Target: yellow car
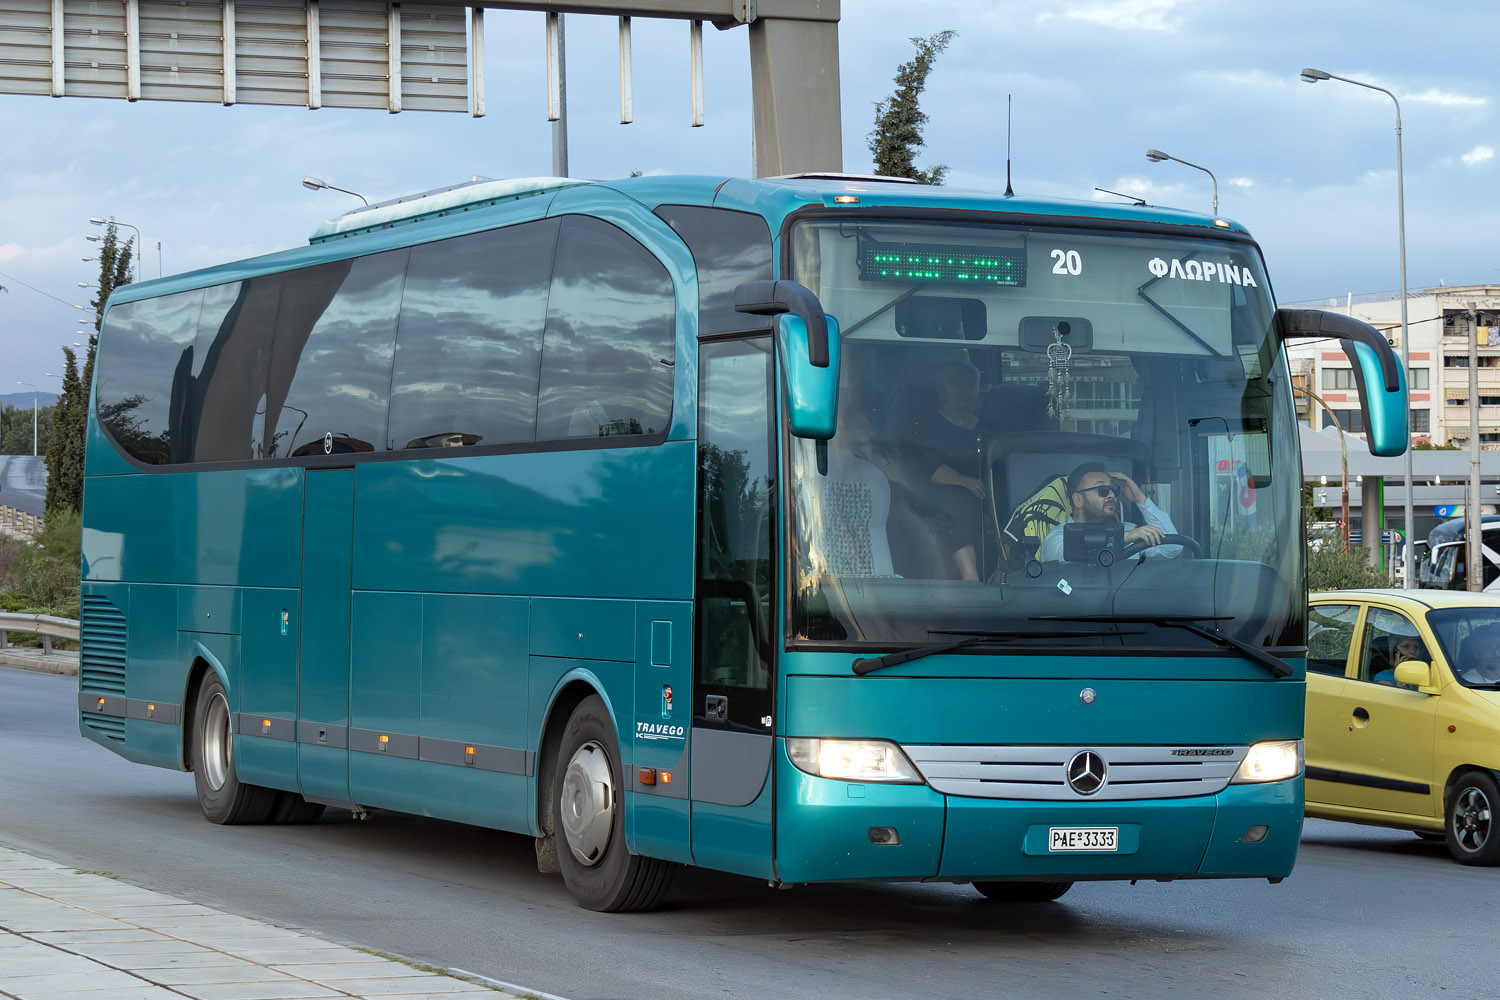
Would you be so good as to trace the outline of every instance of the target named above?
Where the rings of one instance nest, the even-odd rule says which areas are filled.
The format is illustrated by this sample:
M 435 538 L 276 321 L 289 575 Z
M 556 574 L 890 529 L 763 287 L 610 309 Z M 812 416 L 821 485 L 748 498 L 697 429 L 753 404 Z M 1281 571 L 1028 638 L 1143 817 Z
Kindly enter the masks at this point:
M 1309 608 L 1306 723 L 1306 813 L 1313 817 L 1410 829 L 1425 839 L 1444 839 L 1456 861 L 1472 865 L 1500 864 L 1500 686 L 1500 596 L 1449 591 L 1349 590 L 1313 594 Z

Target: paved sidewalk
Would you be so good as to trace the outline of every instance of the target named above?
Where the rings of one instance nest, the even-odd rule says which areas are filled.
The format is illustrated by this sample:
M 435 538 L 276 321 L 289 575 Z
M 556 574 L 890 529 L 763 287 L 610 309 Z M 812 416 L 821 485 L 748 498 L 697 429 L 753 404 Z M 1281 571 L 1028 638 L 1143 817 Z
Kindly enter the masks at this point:
M 0 997 L 29 1000 L 288 1000 L 295 998 L 367 998 L 371 1000 L 479 1000 L 527 996 L 409 965 L 127 884 L 100 873 L 83 872 L 0 847 Z
M 77 651 L 68 651 L 58 650 L 46 655 L 40 647 L 21 647 L 10 645 L 0 651 L 0 666 L 46 673 L 74 676 L 78 674 L 79 655 Z

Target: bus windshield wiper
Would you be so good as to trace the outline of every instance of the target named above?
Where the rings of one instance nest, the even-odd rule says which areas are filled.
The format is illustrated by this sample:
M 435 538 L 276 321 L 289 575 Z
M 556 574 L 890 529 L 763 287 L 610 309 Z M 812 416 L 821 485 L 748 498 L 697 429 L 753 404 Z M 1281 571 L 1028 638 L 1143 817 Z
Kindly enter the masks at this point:
M 1207 617 L 1097 614 L 1077 616 L 1038 616 L 1028 619 L 1034 621 L 1082 622 L 1137 624 L 1150 624 L 1165 628 L 1177 628 L 1206 639 L 1215 644 L 1238 652 L 1246 659 L 1262 667 L 1278 678 L 1289 676 L 1294 672 L 1285 662 L 1261 649 L 1221 633 L 1203 627 L 1196 622 L 1232 620 L 1230 616 Z
M 1085 631 L 1077 630 L 1055 631 L 1003 631 L 934 629 L 928 631 L 928 635 L 952 635 L 961 636 L 957 640 L 927 645 L 874 658 L 856 658 L 852 664 L 853 673 L 859 675 L 933 655 L 952 651 L 983 642 L 1005 642 L 1021 639 L 1044 639 L 1144 634 L 1138 631 Z

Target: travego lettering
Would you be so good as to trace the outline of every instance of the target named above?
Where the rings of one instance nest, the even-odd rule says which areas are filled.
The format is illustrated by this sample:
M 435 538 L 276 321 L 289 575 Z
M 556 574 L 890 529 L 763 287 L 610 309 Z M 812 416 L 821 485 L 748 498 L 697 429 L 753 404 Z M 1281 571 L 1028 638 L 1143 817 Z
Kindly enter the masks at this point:
M 656 740 L 679 739 L 685 738 L 685 727 L 678 725 L 638 722 L 636 726 L 636 735 L 638 739 Z

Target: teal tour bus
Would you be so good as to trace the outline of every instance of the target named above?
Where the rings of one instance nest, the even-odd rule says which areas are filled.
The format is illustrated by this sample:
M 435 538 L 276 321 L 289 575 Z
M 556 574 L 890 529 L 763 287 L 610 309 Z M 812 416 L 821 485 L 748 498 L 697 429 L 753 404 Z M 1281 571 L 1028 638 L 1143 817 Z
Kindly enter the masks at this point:
M 1287 876 L 1301 830 L 1306 589 L 1297 429 L 1283 344 L 1296 336 L 1336 340 L 1354 361 L 1373 452 L 1398 455 L 1407 443 L 1404 376 L 1384 338 L 1347 317 L 1276 309 L 1260 250 L 1239 223 L 1164 208 L 1036 200 L 846 175 L 750 179 L 699 177 L 487 180 L 355 211 L 324 224 L 304 247 L 115 289 L 101 325 L 88 428 L 83 519 L 80 732 L 129 760 L 192 772 L 203 813 L 215 823 L 312 822 L 328 807 L 413 813 L 534 836 L 537 862 L 593 910 L 641 910 L 660 902 L 677 867 L 695 865 L 786 884 L 860 880 L 952 881 L 999 900 L 1053 900 L 1076 881 Z

